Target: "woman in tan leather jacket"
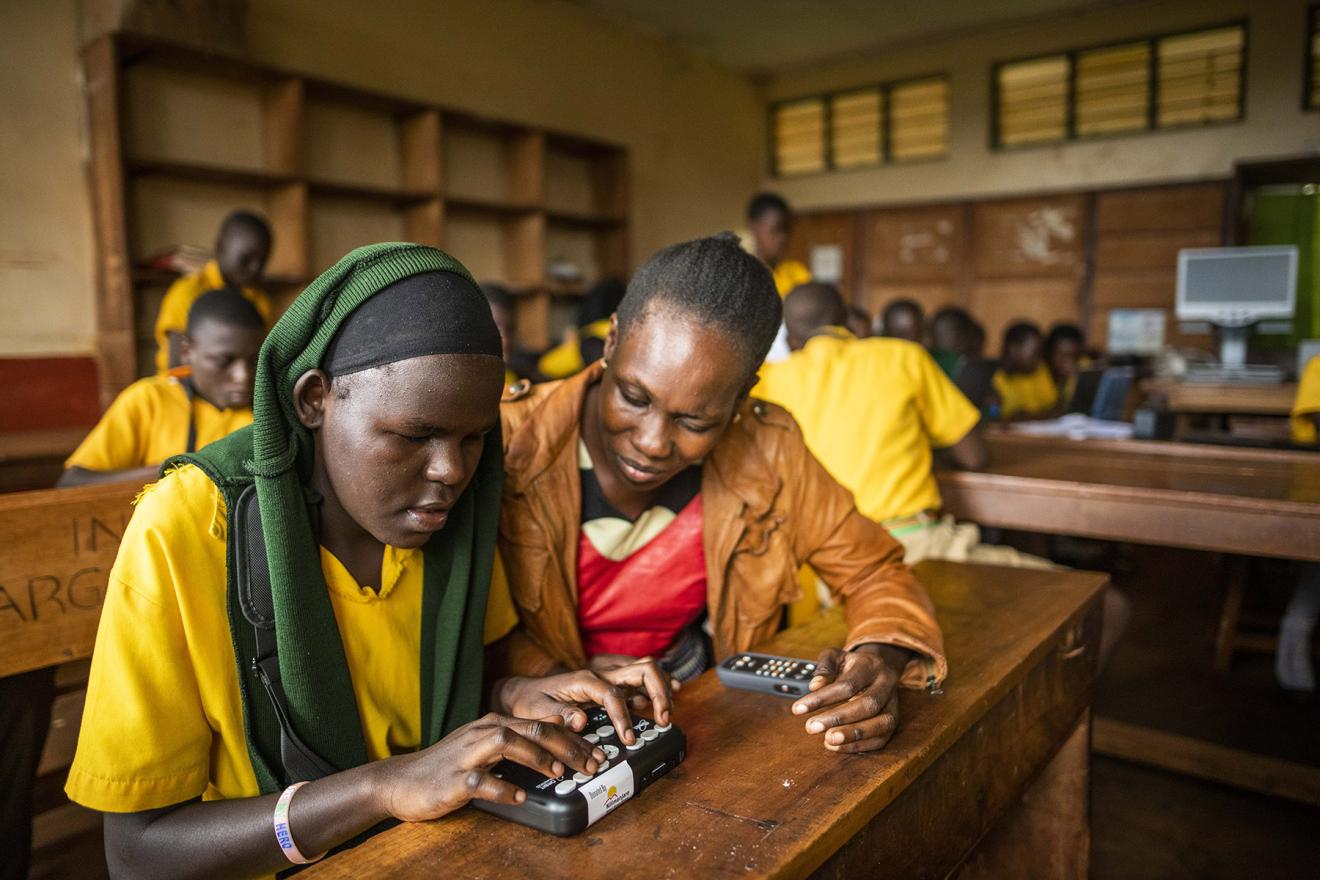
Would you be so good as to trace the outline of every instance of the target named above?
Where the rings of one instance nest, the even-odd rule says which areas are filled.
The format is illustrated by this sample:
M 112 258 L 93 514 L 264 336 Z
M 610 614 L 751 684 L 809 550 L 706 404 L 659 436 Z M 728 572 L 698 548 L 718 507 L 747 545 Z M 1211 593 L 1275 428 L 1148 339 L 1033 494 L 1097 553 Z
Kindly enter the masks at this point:
M 501 407 L 507 470 L 498 544 L 522 625 L 494 649 L 500 672 L 540 675 L 557 668 L 606 670 L 648 654 L 680 680 L 766 639 L 779 628 L 784 605 L 799 597 L 797 569 L 809 564 L 845 608 L 849 630 L 844 646 L 821 653 L 810 693 L 792 706 L 829 750 L 860 751 L 883 747 L 897 727 L 898 685 L 934 688 L 947 674 L 941 635 L 926 593 L 902 560 L 902 548 L 882 527 L 858 513 L 851 497 L 810 454 L 793 419 L 783 409 L 747 397 L 778 327 L 782 308 L 769 271 L 726 234 L 665 248 L 637 272 L 612 324 L 602 360 L 563 382 L 510 388 Z

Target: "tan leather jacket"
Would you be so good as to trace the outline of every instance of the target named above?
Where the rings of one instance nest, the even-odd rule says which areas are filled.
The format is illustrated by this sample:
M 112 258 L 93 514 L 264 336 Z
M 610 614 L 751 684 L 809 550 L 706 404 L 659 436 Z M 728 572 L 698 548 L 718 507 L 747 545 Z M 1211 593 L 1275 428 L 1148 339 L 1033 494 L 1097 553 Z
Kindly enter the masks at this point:
M 947 674 L 941 633 L 927 594 L 902 559 L 902 548 L 881 526 L 857 512 L 850 493 L 832 478 L 806 448 L 797 424 L 783 408 L 748 399 L 703 466 L 701 485 L 709 612 L 717 657 L 754 647 L 777 631 L 783 606 L 801 595 L 796 574 L 803 562 L 811 566 L 845 608 L 849 628 L 846 649 L 872 642 L 904 646 L 918 655 L 904 672 L 903 683 L 910 687 L 932 686 Z M 575 670 L 587 664 L 577 625 L 577 563 L 581 502 L 577 453 L 582 405 L 589 386 L 600 379 L 599 363 L 564 381 L 510 390 L 501 406 L 506 472 L 498 545 L 522 625 L 491 652 L 496 674 L 545 675 L 557 662 Z

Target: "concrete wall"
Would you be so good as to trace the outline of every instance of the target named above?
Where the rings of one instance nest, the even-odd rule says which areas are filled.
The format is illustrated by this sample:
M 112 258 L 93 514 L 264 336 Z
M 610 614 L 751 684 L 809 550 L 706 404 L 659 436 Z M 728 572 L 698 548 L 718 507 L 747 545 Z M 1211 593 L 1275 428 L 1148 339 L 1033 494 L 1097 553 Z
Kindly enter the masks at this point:
M 783 179 L 765 178 L 765 185 L 781 192 L 799 209 L 853 205 L 915 202 L 1229 176 L 1234 161 L 1320 151 L 1320 113 L 1301 111 L 1307 1 L 1273 0 L 1252 3 L 1241 0 L 1174 0 L 1167 2 L 1121 4 L 1083 14 L 907 46 L 777 75 L 764 85 L 768 98 L 780 99 L 942 71 L 949 73 L 951 88 L 950 153 L 943 160 Z M 1246 111 L 1244 121 L 1201 128 L 1128 135 L 1057 145 L 997 151 L 990 148 L 991 68 L 997 62 L 1244 19 L 1248 20 Z

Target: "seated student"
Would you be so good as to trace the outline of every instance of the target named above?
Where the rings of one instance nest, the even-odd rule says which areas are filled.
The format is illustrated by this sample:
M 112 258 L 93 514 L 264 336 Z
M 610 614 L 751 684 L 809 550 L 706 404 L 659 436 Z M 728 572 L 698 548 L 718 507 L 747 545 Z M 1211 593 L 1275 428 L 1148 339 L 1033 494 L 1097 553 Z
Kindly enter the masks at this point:
M 67 460 L 58 486 L 70 486 L 101 482 L 130 481 L 146 482 L 154 478 L 161 462 L 171 456 L 196 450 L 250 423 L 253 385 L 258 353 L 266 330 L 260 315 L 249 301 L 226 289 L 203 294 L 193 303 L 179 348 L 184 367 L 135 381 L 118 396 L 95 427 Z
M 1005 330 L 999 367 L 993 374 L 993 388 L 999 399 L 999 417 L 1007 420 L 1049 417 L 1054 413 L 1059 401 L 1059 392 L 1043 359 L 1043 337 L 1039 327 L 1029 321 L 1018 321 Z
M 481 283 L 481 289 L 488 302 L 501 337 L 506 365 L 506 384 L 512 384 L 521 378 L 536 381 L 540 379 L 535 356 L 521 347 L 518 339 L 516 306 L 512 295 L 503 285 L 492 282 Z
M 929 352 L 935 361 L 950 379 L 956 380 L 961 363 L 972 350 L 972 318 L 964 309 L 950 305 L 936 311 L 929 322 L 930 342 Z
M 605 279 L 593 285 L 579 304 L 575 323 L 577 330 L 574 337 L 542 355 L 537 364 L 539 375 L 549 380 L 566 378 L 580 372 L 586 365 L 599 359 L 609 327 L 609 320 L 624 295 L 625 284 L 617 279 Z
M 916 301 L 909 299 L 897 299 L 890 302 L 883 310 L 880 317 L 880 336 L 899 339 L 921 344 L 925 342 L 925 322 L 923 310 Z
M 1087 365 L 1084 337 L 1080 328 L 1076 324 L 1062 322 L 1053 325 L 1045 339 L 1044 360 L 1058 393 L 1058 403 L 1066 407 L 1072 399 L 1076 390 L 1078 373 Z
M 902 559 L 902 549 L 880 526 L 858 513 L 849 494 L 811 456 L 794 421 L 780 408 L 747 398 L 763 358 L 780 324 L 781 305 L 770 272 L 727 234 L 666 247 L 638 270 L 613 322 L 602 360 L 570 380 L 507 393 L 503 411 L 507 474 L 499 546 L 522 624 L 494 652 L 511 671 L 529 674 L 587 667 L 604 670 L 639 656 L 661 657 L 661 666 L 681 681 L 771 636 L 779 627 L 784 606 L 797 598 L 795 571 L 809 562 L 845 605 L 849 628 L 844 650 L 825 650 L 809 694 L 792 705 L 829 750 L 852 752 L 881 748 L 897 728 L 897 684 L 935 687 L 946 674 L 941 635 L 928 598 Z
M 158 373 L 181 364 L 179 347 L 192 303 L 204 292 L 225 287 L 236 289 L 256 307 L 267 327 L 271 325 L 272 309 L 268 294 L 253 286 L 262 277 L 272 244 L 271 232 L 265 220 L 255 213 L 247 211 L 235 211 L 227 216 L 221 225 L 215 246 L 215 257 L 199 271 L 181 277 L 172 284 L 163 298 L 155 325 L 155 337 L 157 345 L 156 366 Z
M 461 264 L 437 250 L 410 243 L 359 247 L 318 278 L 294 302 L 263 347 L 252 426 L 194 454 L 172 459 L 138 503 L 108 581 L 77 750 L 66 788 L 71 800 L 104 813 L 107 861 L 117 876 L 224 877 L 270 874 L 314 858 L 388 820 L 431 820 L 477 798 L 516 804 L 525 794 L 489 772 L 504 757 L 555 776 L 568 766 L 592 773 L 606 757 L 549 716 L 583 727 L 586 713 L 568 703 L 603 701 L 622 731 L 630 722 L 622 693 L 590 672 L 549 680 L 510 679 L 483 685 L 483 645 L 514 624 L 511 604 L 490 587 L 501 481 L 498 403 L 504 375 L 500 339 L 485 300 Z M 669 718 L 666 683 L 652 671 L 648 696 L 659 718 Z M 228 565 L 248 552 L 262 554 L 270 566 Z M 636 666 L 612 672 L 621 688 L 638 679 Z M 499 713 L 478 717 L 486 699 Z
M 872 318 L 866 309 L 854 304 L 847 307 L 847 328 L 858 338 L 869 338 L 876 334 Z

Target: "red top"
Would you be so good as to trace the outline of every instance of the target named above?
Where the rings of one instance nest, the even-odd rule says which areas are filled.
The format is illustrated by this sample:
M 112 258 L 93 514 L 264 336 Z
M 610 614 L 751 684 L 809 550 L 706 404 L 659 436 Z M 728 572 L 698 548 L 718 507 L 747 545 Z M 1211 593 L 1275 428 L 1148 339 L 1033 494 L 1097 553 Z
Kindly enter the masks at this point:
M 702 501 L 698 494 L 660 531 L 623 559 L 613 559 L 598 550 L 585 523 L 579 538 L 578 575 L 579 590 L 578 623 L 586 656 L 610 653 L 641 657 L 661 655 L 684 627 L 693 621 L 705 608 L 707 579 L 702 538 Z

